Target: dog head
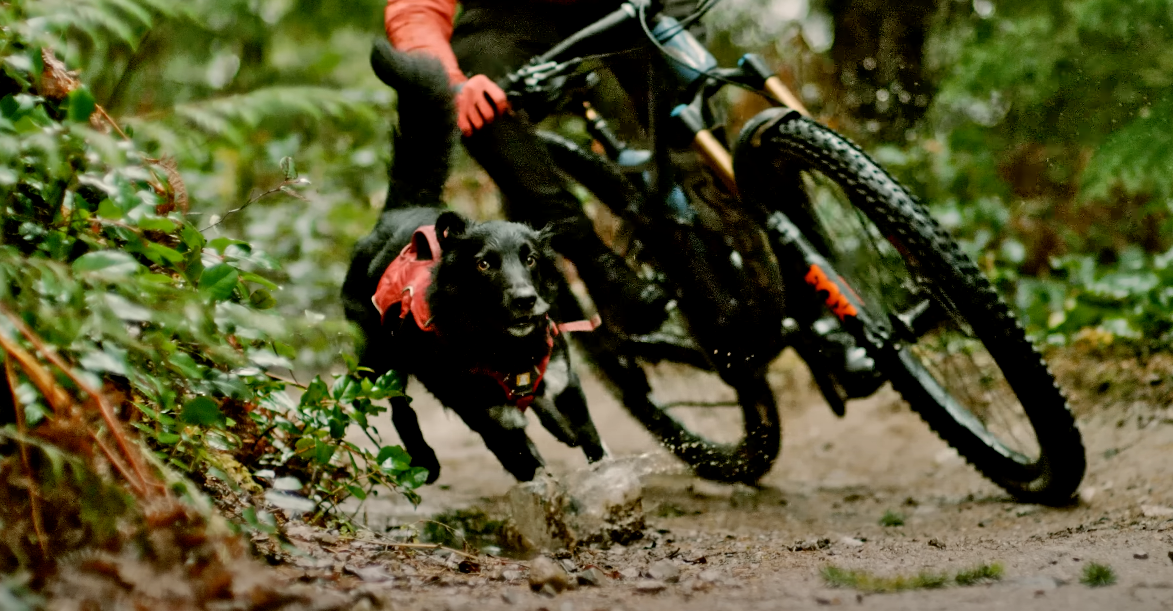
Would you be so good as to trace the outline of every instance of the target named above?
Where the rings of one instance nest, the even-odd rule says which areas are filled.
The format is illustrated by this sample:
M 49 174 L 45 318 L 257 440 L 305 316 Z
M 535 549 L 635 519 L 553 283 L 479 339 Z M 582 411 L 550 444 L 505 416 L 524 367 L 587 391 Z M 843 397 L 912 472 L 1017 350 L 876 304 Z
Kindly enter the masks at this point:
M 559 274 L 547 231 L 535 231 L 524 224 L 502 221 L 471 223 L 454 212 L 444 212 L 436 222 L 436 233 L 441 245 L 442 257 L 436 270 L 429 301 L 438 331 L 443 335 L 460 334 L 481 339 L 541 337 L 544 342 L 548 313 L 557 291 Z

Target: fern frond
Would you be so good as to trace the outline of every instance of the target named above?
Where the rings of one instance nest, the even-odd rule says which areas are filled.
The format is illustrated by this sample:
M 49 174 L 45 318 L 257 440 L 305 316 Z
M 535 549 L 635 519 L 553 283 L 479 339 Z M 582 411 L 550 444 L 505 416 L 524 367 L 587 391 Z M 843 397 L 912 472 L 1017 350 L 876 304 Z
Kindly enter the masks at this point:
M 110 40 L 117 40 L 133 47 L 140 41 L 143 32 L 153 25 L 156 16 L 172 17 L 184 10 L 181 3 L 169 2 L 165 0 L 35 0 L 27 4 L 29 34 L 34 37 L 59 35 L 71 31 L 82 32 L 95 43 Z
M 1150 194 L 1162 199 L 1173 197 L 1173 95 L 1166 96 L 1107 137 L 1091 159 L 1082 178 L 1083 195 L 1088 198 L 1105 197 L 1114 187 L 1121 186 L 1127 194 Z
M 122 121 L 134 128 L 139 137 L 154 141 L 160 146 L 184 147 L 181 143 L 195 137 L 211 142 L 219 140 L 236 145 L 242 145 L 250 132 L 263 128 L 275 131 L 287 131 L 292 128 L 313 128 L 313 124 L 324 121 L 354 129 L 372 129 L 379 117 L 377 103 L 369 92 L 306 86 L 273 86 L 246 93 L 176 105 L 163 113 L 127 118 Z

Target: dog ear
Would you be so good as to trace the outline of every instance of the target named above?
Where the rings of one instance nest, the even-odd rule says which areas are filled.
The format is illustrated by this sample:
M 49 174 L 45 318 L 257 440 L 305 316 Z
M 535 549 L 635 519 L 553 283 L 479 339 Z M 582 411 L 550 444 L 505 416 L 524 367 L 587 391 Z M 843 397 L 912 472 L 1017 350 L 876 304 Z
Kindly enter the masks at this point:
M 537 245 L 544 251 L 552 249 L 552 243 L 557 232 L 551 224 L 548 224 L 537 230 Z
M 452 238 L 462 235 L 465 231 L 467 227 L 467 222 L 460 214 L 450 211 L 445 211 L 440 215 L 435 223 L 436 236 L 443 249 L 447 241 Z

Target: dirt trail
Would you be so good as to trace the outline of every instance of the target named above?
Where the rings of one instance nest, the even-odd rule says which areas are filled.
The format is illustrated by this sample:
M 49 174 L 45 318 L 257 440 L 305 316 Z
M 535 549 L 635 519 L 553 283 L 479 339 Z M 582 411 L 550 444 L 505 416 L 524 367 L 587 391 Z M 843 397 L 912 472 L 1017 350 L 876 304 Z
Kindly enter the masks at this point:
M 1028 608 L 1033 609 L 1173 609 L 1173 451 L 1173 412 L 1165 405 L 1081 391 L 1075 396 L 1090 463 L 1080 504 L 1065 510 L 1018 504 L 980 476 L 940 440 L 889 390 L 849 404 L 846 418 L 837 419 L 814 390 L 803 365 L 788 354 L 774 367 L 784 425 L 783 451 L 777 464 L 756 489 L 712 484 L 687 475 L 615 401 L 596 378 L 583 375 L 594 418 L 612 452 L 619 456 L 645 453 L 670 468 L 645 478 L 644 507 L 649 519 L 649 538 L 628 548 L 583 552 L 568 562 L 627 573 L 624 578 L 546 598 L 530 592 L 523 579 L 497 580 L 486 574 L 448 577 L 426 586 L 393 588 L 387 592 L 396 609 L 547 609 L 556 611 L 810 608 L 837 605 L 874 609 Z M 365 517 L 374 530 L 423 519 L 446 509 L 474 506 L 494 508 L 514 482 L 474 434 L 416 386 L 414 391 L 424 433 L 437 451 L 443 469 L 438 485 L 421 490 L 425 502 L 417 509 L 389 497 L 367 505 Z M 858 594 L 853 590 L 828 588 L 819 573 L 828 565 L 888 575 L 949 571 L 1000 561 L 1006 574 L 1000 583 L 889 594 Z M 586 465 L 580 453 L 559 444 L 534 422 L 529 430 L 555 475 Z M 1120 578 L 1116 586 L 1092 589 L 1078 583 L 1083 566 L 1092 561 L 1110 565 Z M 671 558 L 682 573 L 678 584 L 640 581 L 638 573 L 661 558 Z M 878 522 L 887 510 L 904 515 L 904 526 L 882 527 Z M 1151 375 L 1128 384 L 1173 385 L 1173 379 Z M 1089 369 L 1073 369 L 1067 378 L 1088 383 Z

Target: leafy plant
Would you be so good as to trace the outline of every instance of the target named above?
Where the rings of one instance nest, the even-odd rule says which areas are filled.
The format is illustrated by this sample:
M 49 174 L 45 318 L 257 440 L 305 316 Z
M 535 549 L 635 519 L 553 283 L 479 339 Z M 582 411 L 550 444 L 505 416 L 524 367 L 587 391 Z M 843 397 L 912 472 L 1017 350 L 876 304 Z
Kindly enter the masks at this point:
M 903 526 L 905 522 L 905 516 L 901 513 L 890 510 L 887 510 L 879 520 L 879 525 L 886 527 L 892 527 Z
M 969 569 L 962 570 L 956 573 L 953 580 L 960 586 L 967 586 L 984 582 L 997 581 L 1002 578 L 1004 571 L 1002 564 L 997 563 L 991 564 L 982 564 Z
M 984 582 L 1001 580 L 1004 568 L 998 563 L 979 565 L 970 569 L 961 570 L 951 576 L 947 573 L 936 573 L 929 571 L 923 571 L 914 576 L 877 576 L 867 571 L 851 570 L 833 566 L 824 567 L 821 574 L 825 582 L 830 586 L 851 588 L 867 592 L 882 593 L 921 589 L 933 589 L 945 587 L 951 582 L 959 586 L 968 586 Z
M 1091 562 L 1084 566 L 1081 576 L 1080 582 L 1090 587 L 1103 587 L 1112 585 L 1117 582 L 1117 577 L 1115 572 L 1110 566 L 1093 562 Z
M 382 444 L 369 419 L 385 409 L 373 403 L 402 392 L 402 380 L 391 374 L 373 381 L 353 364 L 329 387 L 318 377 L 305 386 L 296 404 L 286 394 L 299 385 L 272 372 L 292 369 L 291 328 L 273 309 L 281 291 L 271 277 L 281 270 L 274 258 L 244 240 L 208 235 L 185 211 L 198 204 L 174 162 L 146 154 L 58 57 L 36 41 L 44 24 L 28 17 L 22 4 L 0 4 L 0 22 L 6 26 L 6 55 L 0 70 L 0 193 L 6 213 L 0 221 L 0 345 L 6 370 L 0 394 L 0 452 L 0 485 L 5 573 L 24 567 L 47 577 L 57 560 L 78 547 L 122 544 L 119 538 L 143 528 L 205 530 L 208 521 L 192 509 L 203 502 L 182 476 L 209 484 L 214 480 L 259 493 L 257 470 L 281 471 L 283 493 L 291 479 L 307 483 L 294 489 L 308 496 L 313 519 L 333 519 L 339 503 L 348 496 L 366 497 L 377 484 L 399 489 L 411 498 L 425 475 L 399 447 Z M 282 193 L 295 196 L 306 185 L 289 160 L 281 161 L 278 186 L 248 201 Z M 249 505 L 239 516 L 243 526 L 272 531 L 275 518 Z M 345 439 L 352 424 L 374 444 L 363 448 Z M 134 1 L 116 3 L 131 13 Z M 135 443 L 127 429 L 133 429 L 143 444 Z M 205 553 L 196 545 L 182 553 Z

